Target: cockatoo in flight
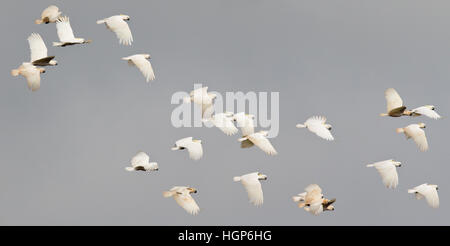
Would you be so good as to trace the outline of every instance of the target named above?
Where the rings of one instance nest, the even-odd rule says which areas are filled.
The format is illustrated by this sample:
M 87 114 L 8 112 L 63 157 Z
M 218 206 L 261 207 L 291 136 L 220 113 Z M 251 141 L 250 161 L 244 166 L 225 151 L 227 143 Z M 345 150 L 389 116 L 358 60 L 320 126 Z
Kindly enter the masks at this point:
M 52 5 L 43 10 L 43 11 L 41 14 L 41 18 L 36 20 L 35 21 L 36 24 L 40 24 L 44 23 L 46 24 L 51 23 L 55 23 L 60 15 L 61 15 L 61 12 L 60 12 L 58 7 L 54 5 Z
M 403 105 L 403 100 L 394 88 L 388 88 L 385 92 L 385 97 L 387 104 L 387 113 L 383 113 L 379 115 L 381 116 L 400 117 L 404 115 L 410 115 L 410 111 L 406 110 L 407 107 Z
M 54 57 L 56 56 L 48 56 L 47 53 L 47 48 L 42 38 L 39 34 L 35 33 L 33 33 L 28 37 L 28 41 L 31 55 L 29 56 L 31 57 L 30 61 L 33 65 L 38 66 L 52 66 L 57 65 L 57 61 L 52 59 L 56 58 Z
M 323 197 L 322 190 L 317 184 L 311 184 L 306 187 L 304 192 L 292 197 L 294 202 L 298 203 L 298 207 L 302 208 L 306 211 L 314 215 L 318 215 L 324 211 L 333 211 L 335 206 L 331 205 L 337 200 L 335 199 L 329 200 Z
M 255 116 L 251 114 L 247 114 L 244 112 L 239 112 L 241 113 L 234 114 L 233 119 L 237 124 L 237 125 L 241 130 L 242 136 L 244 136 L 244 137 L 254 133 L 254 120 Z
M 190 214 L 193 215 L 197 215 L 200 210 L 199 206 L 197 204 L 190 194 L 195 193 L 197 193 L 197 190 L 193 188 L 184 186 L 176 186 L 174 187 L 168 191 L 164 191 L 163 194 L 164 197 L 173 197 L 176 202 L 180 206 Z
M 233 122 L 233 113 L 231 112 L 227 112 L 223 113 L 218 113 L 214 114 L 211 118 L 207 119 L 203 119 L 204 122 L 212 122 L 212 124 L 218 128 L 224 133 L 229 136 L 236 134 L 239 130 L 236 127 Z
M 239 139 L 237 140 L 241 142 L 241 148 L 247 148 L 251 147 L 255 145 L 265 152 L 266 154 L 271 155 L 275 155 L 278 153 L 267 138 L 268 134 L 268 131 L 261 131 L 246 136 Z
M 399 133 L 404 133 L 407 139 L 408 139 L 412 138 L 422 152 L 428 150 L 428 144 L 424 129 L 427 126 L 423 123 L 418 123 L 420 124 L 411 124 L 403 128 L 397 128 L 396 132 Z
M 435 106 L 431 105 L 425 105 L 411 110 L 411 116 L 419 116 L 424 115 L 430 118 L 435 119 L 440 119 L 441 117 L 435 110 Z
M 235 182 L 239 182 L 243 185 L 247 192 L 249 200 L 253 205 L 258 207 L 262 205 L 263 203 L 263 193 L 261 185 L 260 180 L 267 180 L 267 176 L 261 173 L 257 172 L 252 173 L 241 176 L 234 177 L 233 179 Z
M 398 180 L 397 167 L 401 167 L 401 162 L 395 161 L 391 159 L 392 160 L 388 160 L 377 162 L 372 164 L 368 164 L 367 167 L 375 167 L 382 179 L 384 185 L 388 188 L 396 188 L 398 184 Z
M 183 99 L 184 103 L 188 103 L 193 102 L 198 105 L 202 106 L 202 118 L 207 119 L 211 117 L 214 111 L 214 107 L 213 102 L 217 95 L 213 93 L 209 93 L 208 91 L 208 87 L 201 87 L 190 92 L 189 97 L 186 97 Z
M 326 120 L 327 120 L 326 117 L 322 116 L 314 116 L 307 119 L 307 121 L 303 124 L 297 124 L 296 127 L 299 128 L 306 128 L 317 135 L 318 136 L 326 140 L 330 141 L 334 140 L 334 138 L 331 133 L 332 126 L 329 124 L 325 124 Z
M 160 168 L 158 168 L 158 164 L 155 162 L 149 162 L 149 155 L 144 152 L 138 152 L 131 160 L 131 167 L 124 168 L 128 171 L 156 171 Z
M 189 157 L 194 160 L 199 160 L 203 155 L 203 150 L 201 142 L 201 140 L 196 140 L 191 137 L 186 137 L 188 138 L 184 138 L 177 141 L 176 142 L 174 147 L 172 147 L 172 150 L 180 150 L 187 149 L 189 154 Z
M 136 66 L 144 76 L 146 80 L 146 82 L 148 82 L 155 79 L 155 75 L 151 64 L 149 61 L 151 58 L 149 54 L 138 54 L 130 56 L 126 57 L 123 57 L 122 60 L 126 60 L 130 66 Z
M 423 184 L 408 190 L 408 194 L 409 193 L 415 194 L 415 199 L 420 199 L 425 198 L 429 206 L 433 208 L 438 208 L 439 206 L 439 198 L 437 190 L 438 190 L 438 186 L 436 185 L 430 185 L 426 183 Z
M 43 68 L 39 68 L 31 64 L 32 63 L 25 62 L 18 68 L 11 71 L 12 76 L 16 76 L 21 75 L 27 79 L 27 84 L 29 89 L 33 91 L 37 91 L 40 87 L 40 75 L 41 73 L 45 73 L 45 69 Z
M 86 40 L 83 38 L 75 38 L 73 31 L 70 24 L 69 17 L 65 16 L 61 17 L 59 17 L 56 22 L 57 34 L 59 38 L 60 42 L 53 42 L 53 46 L 58 46 L 63 47 L 71 45 L 82 44 L 91 43 L 91 40 Z
M 104 20 L 99 20 L 98 19 L 97 24 L 102 24 L 104 23 L 108 29 L 115 33 L 117 37 L 119 40 L 120 44 L 127 45 L 127 46 L 132 44 L 133 39 L 131 31 L 127 23 L 125 22 L 130 20 L 130 17 L 126 15 L 117 15 L 102 19 Z

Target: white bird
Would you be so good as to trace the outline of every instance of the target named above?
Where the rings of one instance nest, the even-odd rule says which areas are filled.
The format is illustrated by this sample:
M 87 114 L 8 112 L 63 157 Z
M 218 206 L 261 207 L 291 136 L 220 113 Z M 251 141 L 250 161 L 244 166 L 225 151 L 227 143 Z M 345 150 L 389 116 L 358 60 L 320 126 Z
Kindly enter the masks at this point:
M 115 33 L 117 37 L 119 40 L 120 44 L 127 45 L 131 45 L 133 39 L 131 31 L 128 25 L 125 21 L 129 21 L 130 17 L 126 15 L 116 15 L 103 19 L 104 20 L 99 20 L 98 19 L 97 24 L 102 24 L 104 23 L 108 29 Z
M 431 105 L 425 105 L 411 110 L 411 116 L 419 116 L 424 115 L 430 118 L 435 119 L 440 119 L 441 117 L 435 110 L 435 106 Z
M 252 173 L 241 176 L 234 177 L 233 179 L 235 182 L 239 182 L 243 185 L 247 192 L 250 203 L 258 207 L 262 205 L 263 203 L 263 193 L 261 185 L 260 180 L 267 180 L 267 176 L 258 172 L 253 172 L 255 173 Z
M 213 93 L 209 93 L 208 91 L 208 87 L 202 87 L 191 91 L 189 97 L 185 97 L 183 101 L 186 103 L 194 102 L 196 104 L 201 106 L 202 108 L 202 118 L 206 118 L 207 119 L 211 117 L 214 111 L 214 107 L 213 102 L 217 95 Z
M 33 91 L 37 91 L 40 87 L 40 75 L 41 73 L 45 73 L 45 69 L 43 68 L 39 68 L 35 66 L 30 63 L 25 62 L 18 68 L 11 71 L 12 76 L 16 76 L 21 75 L 27 79 L 27 84 L 29 89 Z
M 244 148 L 253 147 L 251 146 L 255 145 L 265 152 L 266 154 L 271 155 L 275 155 L 278 153 L 277 152 L 268 139 L 267 140 L 268 132 L 266 131 L 261 131 L 246 136 L 239 139 L 237 140 L 241 142 L 241 147 Z
M 423 131 L 422 129 L 427 127 L 424 123 L 420 123 L 418 124 L 411 124 L 403 128 L 397 128 L 396 132 L 399 133 L 404 133 L 407 139 L 408 139 L 412 138 L 422 152 L 428 150 L 428 144 L 424 129 Z
M 314 215 L 318 215 L 324 211 L 333 211 L 335 206 L 331 205 L 337 200 L 335 199 L 329 200 L 323 197 L 322 190 L 317 184 L 310 184 L 305 188 L 305 192 L 301 193 L 296 196 L 293 196 L 292 198 L 294 202 L 298 203 L 298 207 L 302 208 L 306 211 Z
M 144 76 L 146 80 L 146 82 L 148 82 L 155 79 L 155 75 L 151 64 L 148 59 L 152 59 L 151 58 L 149 54 L 137 54 L 135 55 L 130 56 L 126 57 L 123 57 L 122 60 L 126 60 L 130 66 L 136 66 Z
M 236 127 L 233 122 L 233 113 L 229 112 L 225 112 L 227 113 L 222 113 L 214 114 L 211 118 L 207 119 L 203 119 L 204 122 L 211 122 L 224 133 L 229 136 L 236 134 L 239 131 Z
M 59 17 L 56 22 L 57 34 L 59 38 L 60 42 L 53 42 L 53 46 L 59 46 L 64 47 L 70 45 L 80 44 L 91 43 L 91 40 L 86 40 L 83 38 L 75 38 L 73 31 L 70 24 L 69 17 L 65 16 L 61 17 Z
M 58 7 L 54 5 L 52 5 L 43 10 L 43 11 L 41 14 L 41 18 L 36 20 L 35 21 L 36 24 L 40 24 L 45 23 L 45 24 L 52 23 L 56 22 L 58 18 L 61 14 Z
M 322 116 L 314 116 L 307 119 L 307 121 L 303 124 L 297 124 L 296 127 L 299 128 L 306 128 L 317 135 L 318 136 L 329 141 L 335 140 L 331 133 L 330 131 L 333 127 L 329 124 L 325 124 L 326 120 L 327 120 L 326 117 Z
M 423 184 L 408 190 L 408 193 L 414 193 L 416 199 L 420 199 L 425 198 L 429 206 L 433 208 L 438 208 L 439 206 L 439 199 L 437 189 L 438 191 L 438 186 L 436 185 L 430 185 L 426 183 Z
M 233 119 L 237 124 L 237 125 L 241 130 L 242 136 L 244 136 L 244 137 L 254 133 L 254 120 L 255 116 L 251 114 L 247 114 L 244 112 L 239 112 L 241 113 L 234 114 Z
M 187 149 L 189 153 L 190 158 L 194 160 L 199 160 L 203 155 L 203 150 L 201 142 L 201 140 L 196 140 L 191 137 L 187 137 L 176 141 L 175 146 L 171 149 L 174 150 L 180 150 Z
M 403 105 L 403 102 L 401 98 L 395 89 L 391 88 L 388 88 L 385 92 L 385 96 L 387 103 L 387 113 L 383 113 L 379 115 L 381 116 L 400 117 L 404 115 L 410 115 L 410 111 L 406 111 L 406 106 Z
M 128 171 L 156 171 L 160 168 L 158 168 L 158 164 L 155 162 L 149 162 L 149 156 L 144 152 L 138 152 L 131 160 L 131 167 L 124 168 Z
M 57 65 L 57 61 L 52 59 L 56 58 L 54 57 L 56 56 L 48 56 L 47 53 L 47 48 L 42 38 L 39 34 L 35 33 L 32 33 L 27 39 L 29 44 L 30 52 L 30 61 L 33 65 L 38 66 L 50 66 Z
M 372 164 L 368 164 L 367 167 L 375 167 L 376 169 L 379 173 L 382 179 L 384 185 L 388 188 L 396 188 L 398 184 L 398 176 L 396 167 L 401 167 L 401 162 L 398 162 L 391 159 L 392 160 L 388 160 L 377 162 Z
M 201 210 L 197 204 L 193 198 L 192 199 L 191 193 L 197 193 L 197 190 L 193 188 L 184 186 L 176 186 L 168 191 L 164 191 L 163 194 L 164 197 L 173 197 L 177 204 L 187 211 L 189 214 L 194 215 L 199 214 L 197 213 Z

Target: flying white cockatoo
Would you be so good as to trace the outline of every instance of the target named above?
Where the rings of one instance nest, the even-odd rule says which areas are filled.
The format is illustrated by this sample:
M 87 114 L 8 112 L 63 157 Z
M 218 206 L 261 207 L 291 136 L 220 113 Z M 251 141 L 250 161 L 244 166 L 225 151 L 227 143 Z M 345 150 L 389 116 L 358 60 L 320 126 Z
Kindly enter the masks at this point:
M 247 148 L 251 147 L 255 145 L 265 152 L 266 154 L 271 155 L 275 155 L 278 153 L 267 138 L 268 134 L 268 131 L 260 131 L 255 133 L 254 133 L 238 139 L 239 142 L 241 142 L 241 148 Z
M 35 21 L 36 24 L 40 24 L 44 23 L 46 24 L 51 23 L 55 23 L 60 15 L 61 15 L 61 12 L 60 12 L 58 7 L 54 5 L 52 5 L 43 10 L 43 11 L 41 14 L 41 18 L 36 20 Z
M 201 140 L 196 140 L 191 137 L 186 137 L 188 138 L 184 138 L 177 141 L 176 142 L 174 147 L 172 147 L 172 150 L 180 150 L 187 149 L 189 153 L 189 157 L 194 160 L 199 160 L 203 155 L 203 150 L 201 142 Z
M 233 119 L 237 124 L 237 125 L 241 130 L 242 136 L 244 136 L 244 137 L 254 133 L 254 120 L 255 116 L 251 114 L 246 114 L 245 112 L 242 112 L 234 114 Z
M 75 38 L 73 31 L 70 24 L 69 17 L 65 16 L 61 17 L 59 17 L 56 22 L 57 34 L 60 41 L 61 42 L 53 42 L 53 46 L 58 46 L 63 47 L 71 45 L 82 44 L 91 43 L 91 40 L 86 40 L 83 38 Z
M 113 16 L 100 20 L 97 21 L 97 24 L 102 24 L 104 23 L 108 29 L 115 33 L 117 37 L 119 40 L 120 44 L 127 45 L 131 45 L 133 39 L 131 31 L 127 23 L 125 22 L 130 20 L 130 17 L 126 15 L 117 15 Z
M 40 87 L 40 75 L 41 73 L 45 73 L 45 69 L 43 68 L 39 68 L 31 64 L 32 63 L 25 62 L 18 68 L 11 71 L 12 76 L 16 76 L 21 75 L 27 79 L 27 84 L 29 89 L 33 91 L 37 91 Z
M 158 168 L 158 164 L 155 162 L 149 162 L 149 156 L 144 152 L 138 152 L 131 160 L 131 167 L 124 168 L 128 171 L 156 171 L 160 168 Z
M 327 120 L 326 117 L 322 116 L 314 116 L 309 118 L 308 118 L 306 122 L 303 124 L 297 124 L 296 127 L 299 128 L 306 128 L 317 135 L 318 136 L 329 141 L 335 140 L 331 133 L 330 131 L 333 127 L 329 124 L 325 124 L 326 120 Z
M 197 204 L 193 198 L 192 199 L 191 193 L 197 193 L 197 190 L 193 188 L 184 186 L 175 186 L 169 191 L 164 191 L 163 194 L 164 197 L 173 197 L 177 204 L 187 211 L 189 214 L 194 215 L 199 214 L 197 213 L 201 210 Z
M 207 119 L 203 119 L 204 122 L 212 122 L 212 124 L 218 128 L 224 133 L 229 136 L 236 134 L 239 130 L 236 127 L 233 122 L 233 113 L 231 112 L 227 112 L 223 113 L 217 113 L 211 116 L 211 118 Z
M 419 116 L 424 115 L 430 118 L 435 119 L 440 119 L 441 117 L 435 110 L 435 106 L 431 105 L 425 105 L 411 110 L 411 116 Z
M 401 167 L 401 162 L 395 161 L 393 159 L 377 162 L 372 164 L 368 164 L 367 167 L 375 167 L 376 169 L 379 173 L 382 179 L 384 185 L 388 188 L 396 188 L 398 184 L 398 180 L 397 167 Z
M 189 97 L 186 97 L 183 99 L 184 103 L 188 103 L 193 102 L 198 105 L 202 106 L 202 118 L 206 118 L 207 119 L 211 117 L 214 111 L 214 106 L 213 104 L 214 100 L 217 96 L 216 94 L 208 92 L 208 87 L 202 87 L 194 90 L 190 92 Z
M 148 82 L 155 79 L 155 75 L 151 64 L 149 61 L 151 58 L 149 54 L 138 54 L 130 56 L 126 57 L 123 57 L 122 60 L 126 60 L 130 66 L 136 66 L 144 76 L 146 80 L 146 82 Z
M 406 115 L 410 115 L 410 111 L 406 110 L 407 107 L 403 105 L 403 102 L 400 96 L 394 88 L 388 88 L 385 92 L 385 97 L 387 104 L 387 113 L 383 113 L 379 115 L 381 116 L 400 117 Z
M 322 190 L 317 184 L 310 184 L 305 188 L 305 192 L 301 193 L 296 196 L 293 196 L 292 198 L 294 202 L 298 203 L 298 207 L 302 208 L 306 211 L 314 215 L 318 215 L 324 211 L 333 211 L 335 206 L 331 205 L 337 200 L 333 199 L 330 200 L 323 197 Z
M 56 56 L 48 56 L 47 53 L 47 48 L 42 38 L 39 34 L 35 33 L 33 33 L 28 37 L 28 41 L 31 55 L 30 56 L 30 61 L 33 65 L 38 66 L 52 66 L 57 65 L 57 61 L 52 59 L 56 58 L 54 57 Z
M 425 198 L 429 206 L 433 208 L 438 208 L 439 206 L 439 199 L 437 189 L 438 191 L 438 186 L 436 185 L 430 185 L 426 183 L 423 184 L 408 190 L 408 193 L 412 193 L 415 194 L 415 199 L 420 199 Z
M 263 193 L 261 185 L 260 180 L 267 180 L 267 176 L 258 172 L 254 172 L 242 176 L 238 176 L 233 178 L 234 182 L 239 182 L 243 185 L 247 192 L 250 203 L 258 207 L 262 205 L 263 203 Z
M 407 139 L 408 139 L 412 138 L 422 152 L 428 150 L 428 144 L 424 129 L 423 131 L 422 129 L 427 127 L 424 123 L 420 123 L 418 124 L 411 124 L 403 128 L 397 128 L 396 132 L 399 133 L 404 133 Z

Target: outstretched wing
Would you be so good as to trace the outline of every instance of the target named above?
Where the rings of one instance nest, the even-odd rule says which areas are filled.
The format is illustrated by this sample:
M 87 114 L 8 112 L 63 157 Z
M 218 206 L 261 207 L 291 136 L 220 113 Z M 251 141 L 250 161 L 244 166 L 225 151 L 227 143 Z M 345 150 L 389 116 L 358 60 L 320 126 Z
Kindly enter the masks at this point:
M 406 127 L 405 130 L 408 135 L 411 136 L 411 137 L 417 145 L 421 151 L 425 151 L 428 150 L 428 146 L 427 139 L 425 133 L 421 128 L 417 127 Z
M 188 144 L 186 148 L 188 149 L 189 155 L 191 159 L 195 160 L 199 160 L 203 155 L 203 151 L 202 146 L 200 142 L 196 142 L 194 141 L 189 144 Z
M 257 146 L 266 153 L 270 155 L 276 155 L 277 153 L 277 152 L 272 145 L 268 139 L 264 136 L 261 134 L 257 133 L 248 136 L 249 140 L 255 145 Z
M 442 117 L 437 113 L 437 112 L 433 110 L 428 107 L 423 106 L 412 110 L 412 112 L 417 114 L 424 115 L 428 117 L 434 119 L 438 119 Z
M 132 158 L 131 163 L 132 167 L 143 166 L 149 163 L 149 156 L 144 152 L 139 152 Z
M 29 49 L 30 47 L 31 56 L 30 54 L 31 60 L 29 61 L 33 62 L 40 59 L 48 57 L 47 56 L 47 49 L 45 44 L 42 38 L 39 34 L 35 33 L 33 33 L 28 37 Z
M 190 194 L 186 194 L 182 193 L 184 194 L 178 194 L 174 196 L 174 198 L 178 205 L 180 206 L 191 215 L 197 215 L 200 210 L 199 206 L 197 204 Z
M 324 123 L 326 122 L 326 118 L 322 116 L 314 116 L 310 118 L 309 118 L 305 123 L 310 131 L 315 133 L 318 136 L 329 141 L 335 140 L 331 133 L 326 127 Z
M 393 188 L 397 187 L 398 183 L 398 174 L 396 168 L 393 164 L 391 160 L 386 160 L 388 161 L 379 162 L 374 164 L 374 166 L 380 175 L 382 179 L 383 184 L 388 188 Z
M 74 40 L 75 38 L 73 31 L 70 24 L 69 17 L 65 16 L 61 17 L 60 16 L 56 22 L 57 34 L 61 42 L 69 42 Z
M 131 58 L 132 61 L 135 66 L 139 69 L 146 79 L 146 82 L 148 82 L 155 79 L 155 77 L 153 69 L 151 64 L 143 55 L 139 55 Z
M 244 186 L 247 192 L 249 200 L 253 205 L 257 206 L 261 206 L 263 203 L 263 193 L 261 185 L 262 184 L 258 181 L 260 180 L 256 180 L 250 179 L 252 180 L 243 180 L 242 183 Z
M 388 88 L 385 92 L 385 96 L 387 103 L 387 112 L 389 112 L 392 110 L 403 106 L 403 102 L 401 98 L 395 89 L 391 88 Z
M 127 23 L 121 18 L 112 18 L 107 21 L 108 28 L 114 32 L 119 40 L 120 44 L 127 45 L 131 45 L 133 39 L 131 31 Z
M 419 186 L 415 188 L 417 188 L 417 192 L 424 196 L 429 206 L 430 206 L 433 208 L 438 208 L 439 206 L 439 199 L 437 191 L 435 188 L 429 185 L 425 185 L 423 186 Z

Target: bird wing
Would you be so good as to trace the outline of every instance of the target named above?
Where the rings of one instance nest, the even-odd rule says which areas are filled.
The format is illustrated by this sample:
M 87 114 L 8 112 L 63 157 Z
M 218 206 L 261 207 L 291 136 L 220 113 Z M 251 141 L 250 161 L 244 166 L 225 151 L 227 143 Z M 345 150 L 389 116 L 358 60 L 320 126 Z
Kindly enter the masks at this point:
M 54 16 L 58 14 L 59 8 L 56 6 L 54 5 L 52 5 L 43 10 L 43 13 L 42 11 L 41 16 L 42 18 L 47 17 Z
M 329 141 L 335 140 L 334 139 L 334 138 L 329 130 L 325 127 L 324 123 L 326 122 L 326 118 L 322 116 L 316 116 L 309 118 L 305 123 L 310 131 L 315 133 L 318 136 Z
M 34 66 L 30 64 L 24 64 L 23 67 L 22 74 L 27 80 L 27 82 L 28 88 L 34 91 L 38 90 L 40 87 L 40 71 Z
M 213 123 L 214 125 L 227 135 L 230 136 L 236 134 L 238 131 L 231 118 L 222 113 L 221 114 L 217 114 L 214 116 Z
M 424 115 L 428 117 L 434 119 L 438 119 L 442 117 L 435 111 L 427 107 L 423 106 L 412 110 L 413 113 L 418 113 L 416 114 Z
M 374 164 L 374 166 L 379 173 L 385 186 L 388 188 L 395 188 L 398 184 L 398 175 L 396 167 L 393 164 L 391 160 L 380 162 Z
M 388 88 L 385 92 L 385 96 L 387 103 L 387 112 L 389 112 L 392 110 L 403 106 L 403 102 L 401 98 L 395 89 L 391 88 Z
M 207 118 L 211 118 L 213 113 L 214 113 L 215 109 L 213 104 L 211 103 L 209 104 L 202 104 L 202 118 L 209 119 Z
M 323 212 L 323 206 L 321 201 L 322 199 L 316 201 L 315 202 L 310 204 L 309 208 L 309 212 L 315 215 L 318 215 Z
M 198 213 L 200 209 L 196 202 L 195 201 L 190 194 L 187 194 L 183 192 L 182 194 L 178 194 L 178 192 L 174 197 L 174 198 L 178 205 L 180 206 L 188 212 L 189 214 L 194 215 L 198 214 Z
M 127 45 L 131 45 L 133 39 L 131 31 L 127 23 L 121 18 L 112 18 L 107 21 L 108 28 L 115 33 L 117 37 L 119 40 L 120 44 Z
M 146 79 L 147 83 L 148 82 L 155 79 L 155 77 L 153 69 L 150 62 L 143 56 L 141 55 L 137 55 L 139 56 L 133 56 L 131 59 L 134 65 L 139 69 Z
M 429 185 L 423 185 L 425 186 L 420 186 L 416 187 L 418 193 L 419 193 L 423 196 L 424 196 L 429 206 L 430 206 L 433 208 L 438 208 L 439 206 L 439 199 L 437 191 L 435 188 Z
M 249 199 L 252 204 L 256 206 L 261 206 L 263 203 L 263 193 L 262 189 L 261 184 L 258 179 L 244 179 L 242 182 L 247 192 L 248 196 Z
M 277 153 L 276 151 L 270 142 L 266 137 L 261 134 L 257 133 L 256 133 L 248 136 L 249 140 L 255 145 L 257 146 L 266 153 L 270 155 L 276 155 Z
M 144 166 L 148 164 L 149 162 L 149 156 L 144 152 L 139 152 L 131 159 L 131 163 L 132 167 L 140 166 Z
M 61 17 L 59 17 L 56 23 L 57 33 L 58 36 L 61 42 L 69 42 L 74 40 L 75 38 L 73 31 L 70 24 L 69 17 L 65 16 Z
M 316 190 L 320 193 L 322 193 L 322 190 L 319 185 L 315 184 L 312 184 L 308 185 L 305 189 L 306 192 L 308 193 L 313 191 Z
M 42 38 L 39 34 L 35 33 L 33 33 L 28 37 L 28 41 L 31 54 L 30 56 L 31 58 L 31 62 L 38 60 L 42 58 L 46 58 L 47 56 L 47 49 L 45 44 Z
M 417 145 L 421 151 L 426 151 L 428 148 L 427 137 L 426 139 L 425 131 L 415 125 L 412 127 L 406 127 L 405 130 L 408 135 L 412 138 Z
M 203 151 L 202 146 L 200 142 L 195 142 L 193 141 L 186 146 L 186 147 L 189 153 L 190 158 L 194 160 L 199 160 L 203 155 Z

